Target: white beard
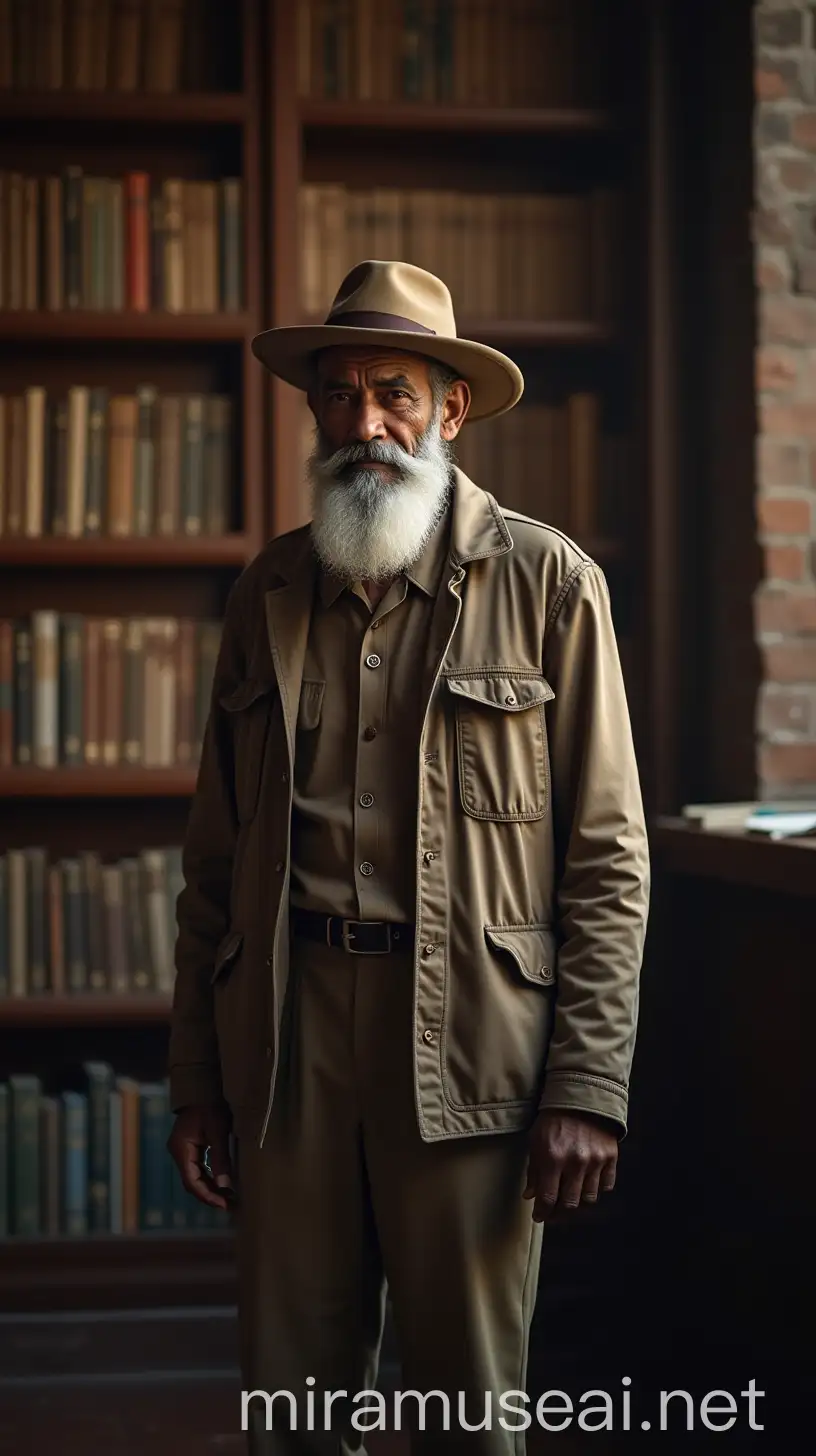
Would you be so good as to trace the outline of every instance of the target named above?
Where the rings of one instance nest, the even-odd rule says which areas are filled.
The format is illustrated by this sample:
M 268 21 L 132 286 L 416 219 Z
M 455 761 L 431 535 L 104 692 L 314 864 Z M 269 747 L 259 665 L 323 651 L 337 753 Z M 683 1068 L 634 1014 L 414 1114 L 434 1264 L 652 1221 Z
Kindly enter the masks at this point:
M 346 582 L 391 580 L 417 562 L 445 511 L 450 493 L 451 455 L 439 431 L 439 418 L 435 415 L 412 456 L 393 441 L 376 441 L 331 452 L 317 428 L 315 446 L 306 467 L 312 490 L 313 520 L 311 530 L 319 561 Z M 395 466 L 399 474 L 389 477 L 363 463 L 356 463 L 361 453 Z

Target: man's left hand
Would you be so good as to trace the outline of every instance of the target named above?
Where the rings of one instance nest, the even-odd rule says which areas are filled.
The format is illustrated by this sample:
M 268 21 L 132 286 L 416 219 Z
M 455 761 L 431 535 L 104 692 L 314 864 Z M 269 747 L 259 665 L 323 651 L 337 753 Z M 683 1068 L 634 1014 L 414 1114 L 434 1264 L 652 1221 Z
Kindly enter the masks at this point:
M 589 1116 L 547 1110 L 540 1112 L 532 1128 L 525 1199 L 534 1198 L 533 1220 L 540 1223 L 554 1214 L 574 1210 L 582 1203 L 595 1205 L 600 1192 L 611 1192 L 615 1183 L 619 1141 L 610 1126 Z

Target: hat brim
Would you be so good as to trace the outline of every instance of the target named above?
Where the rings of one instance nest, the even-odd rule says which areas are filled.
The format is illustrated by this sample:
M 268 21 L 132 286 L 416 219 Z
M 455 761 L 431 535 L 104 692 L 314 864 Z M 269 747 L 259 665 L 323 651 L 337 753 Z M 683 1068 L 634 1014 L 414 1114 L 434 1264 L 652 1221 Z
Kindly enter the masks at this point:
M 468 383 L 471 391 L 471 404 L 465 423 L 498 416 L 513 408 L 523 393 L 524 379 L 518 366 L 499 351 L 474 341 L 413 334 L 405 331 L 315 324 L 271 329 L 254 336 L 251 345 L 253 354 L 269 371 L 297 388 L 307 391 L 312 383 L 311 362 L 315 352 L 326 348 L 347 345 L 393 348 L 401 353 L 413 353 L 439 361 L 453 369 Z

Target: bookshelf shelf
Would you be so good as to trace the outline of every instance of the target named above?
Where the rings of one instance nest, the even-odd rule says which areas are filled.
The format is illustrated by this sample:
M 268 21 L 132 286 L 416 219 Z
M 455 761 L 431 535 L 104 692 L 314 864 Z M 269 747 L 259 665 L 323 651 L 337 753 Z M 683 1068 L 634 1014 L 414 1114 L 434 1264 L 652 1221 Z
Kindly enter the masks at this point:
M 189 566 L 194 567 L 243 566 L 253 552 L 247 537 L 243 533 L 221 537 L 127 537 L 123 538 L 95 537 L 68 539 L 61 537 L 15 538 L 0 538 L 0 565 L 9 566 L 109 567 L 114 566 L 149 567 Z
M 246 313 L 202 314 L 158 312 L 113 312 L 67 309 L 63 310 L 0 310 L 0 339 L 57 341 L 64 340 L 99 340 L 115 342 L 142 341 L 161 342 L 166 341 L 214 343 L 243 341 L 254 329 Z
M 34 798 L 46 799 L 87 798 L 188 798 L 195 790 L 196 770 L 181 768 L 156 769 L 123 767 L 98 768 L 91 766 L 63 767 L 55 769 L 17 766 L 0 769 L 0 800 Z
M 230 1229 L 214 1231 L 210 1230 L 76 1237 L 11 1238 L 0 1241 L 0 1298 L 4 1311 L 104 1308 L 112 1309 L 202 1304 L 231 1303 L 235 1293 L 234 1239 Z
M 49 342 L 65 339 L 105 339 L 112 342 L 127 342 L 131 339 L 148 339 L 153 342 L 174 341 L 191 341 L 200 344 L 226 344 L 243 341 L 248 333 L 255 332 L 246 313 L 104 313 L 100 310 L 86 309 L 8 309 L 0 311 L 0 339 L 44 339 Z
M 168 995 L 150 994 L 77 993 L 68 995 L 47 995 L 0 999 L 0 1028 L 36 1028 L 78 1026 L 162 1025 L 169 1021 L 171 999 Z
M 248 100 L 243 92 L 198 93 L 194 92 L 169 94 L 63 90 L 59 91 L 0 91 L 0 120 L 61 122 L 69 125 L 76 121 L 154 123 L 202 126 L 242 124 L 248 116 Z
M 531 133 L 561 137 L 611 134 L 618 129 L 618 120 L 614 112 L 604 109 L 586 109 L 470 107 L 440 104 L 327 102 L 302 101 L 298 110 L 303 127 L 356 130 L 362 129 L 436 132 L 485 133 L 506 135 Z

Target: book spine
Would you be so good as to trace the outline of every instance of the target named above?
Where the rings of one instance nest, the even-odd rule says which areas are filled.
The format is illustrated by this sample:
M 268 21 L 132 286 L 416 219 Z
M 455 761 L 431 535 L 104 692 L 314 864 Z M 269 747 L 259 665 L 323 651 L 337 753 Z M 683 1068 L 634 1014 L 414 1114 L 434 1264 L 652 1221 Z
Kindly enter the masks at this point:
M 49 954 L 52 992 L 57 995 L 65 994 L 67 984 L 65 958 L 64 892 L 63 887 L 62 866 L 58 863 L 49 865 L 48 870 L 49 942 Z
M 44 191 L 45 244 L 45 306 L 50 310 L 61 310 L 64 306 L 63 233 L 62 221 L 64 213 L 63 190 L 62 180 L 58 175 L 45 178 Z
M 180 179 L 166 179 L 163 184 L 164 214 L 164 307 L 171 312 L 183 312 L 185 305 L 185 279 L 182 214 L 183 200 L 183 185 Z
M 123 649 L 123 754 L 124 762 L 131 765 L 139 764 L 143 757 L 144 654 L 144 624 L 140 618 L 130 618 L 125 622 Z
M 134 858 L 125 858 L 120 863 L 122 873 L 124 906 L 131 989 L 135 991 L 149 991 L 155 989 L 150 962 L 146 931 L 140 867 L 139 861 Z
M 36 1076 L 13 1075 L 9 1077 L 11 1122 L 11 1155 L 10 1200 L 12 1232 L 18 1236 L 35 1237 L 40 1233 L 39 1103 L 42 1086 Z
M 126 213 L 126 292 L 127 307 L 136 311 L 147 311 L 150 306 L 150 252 L 149 229 L 149 178 L 146 172 L 130 172 L 124 178 L 124 202 Z
M 105 937 L 111 991 L 115 994 L 123 994 L 129 990 L 129 978 L 128 955 L 124 911 L 123 879 L 120 865 L 103 865 L 101 873 L 105 923 Z
M 102 625 L 101 690 L 102 726 L 102 762 L 107 767 L 116 766 L 120 761 L 123 732 L 123 622 L 119 619 L 106 619 Z
M 110 294 L 109 307 L 120 312 L 125 306 L 126 295 L 125 280 L 125 203 L 123 182 L 118 179 L 111 179 L 108 185 L 110 267 Z
M 104 931 L 104 911 L 100 857 L 95 851 L 85 851 L 80 856 L 83 899 L 85 908 L 86 934 L 88 953 L 88 987 L 93 992 L 105 992 L 108 988 L 107 955 Z
M 63 1137 L 63 1197 L 62 1222 L 65 1233 L 70 1236 L 82 1236 L 88 1233 L 88 1108 L 86 1094 L 67 1090 L 61 1094 Z
M 24 180 L 23 198 L 24 218 L 23 260 L 24 267 L 23 298 L 24 307 L 29 310 L 37 310 L 40 302 L 40 201 L 39 179 L 27 176 Z
M 108 527 L 110 536 L 127 537 L 133 533 L 135 466 L 137 419 L 137 400 L 135 396 L 113 396 L 110 402 L 109 417 Z
M 26 859 L 28 942 L 28 989 L 30 994 L 37 995 L 45 993 L 49 986 L 48 962 L 47 909 L 46 881 L 47 877 L 47 855 L 44 848 L 28 848 L 25 852 Z
M 222 536 L 229 528 L 228 512 L 229 496 L 231 421 L 231 401 L 225 396 L 210 396 L 205 399 L 204 415 L 203 508 L 203 530 L 209 536 Z
M 78 538 L 83 535 L 85 523 L 85 495 L 87 474 L 88 432 L 90 393 L 86 386 L 74 386 L 69 391 L 68 400 L 67 450 L 66 529 L 67 537 Z
M 55 1098 L 42 1096 L 40 1100 L 39 1111 L 40 1185 L 41 1204 L 40 1209 L 40 1232 L 47 1237 L 57 1237 L 61 1230 L 60 1147 L 60 1106 Z
M 45 389 L 39 386 L 27 388 L 25 395 L 26 421 L 26 474 L 24 534 L 30 538 L 42 537 L 44 520 L 45 468 Z
M 87 765 L 99 765 L 102 761 L 102 620 L 90 617 L 83 619 L 84 642 L 83 665 L 83 686 L 84 692 L 83 713 L 84 758 Z
M 31 623 L 33 654 L 33 761 L 38 767 L 53 768 L 58 764 L 59 744 L 59 685 L 58 662 L 59 619 L 57 613 L 50 611 L 32 613 Z
M 69 407 L 67 399 L 59 399 L 54 402 L 52 422 L 51 482 L 49 528 L 51 534 L 62 537 L 67 536 L 68 512 L 68 445 Z
M 155 430 L 157 391 L 153 386 L 141 386 L 137 391 L 137 435 L 135 445 L 134 492 L 134 534 L 143 537 L 151 536 L 154 524 L 154 513 L 156 461 Z
M 88 409 L 86 471 L 84 498 L 84 534 L 91 536 L 99 536 L 103 529 L 106 485 L 107 449 L 106 432 L 107 388 L 91 388 L 88 395 Z
M 84 624 L 81 616 L 70 614 L 61 618 L 60 627 L 61 635 L 59 657 L 60 686 L 59 693 L 60 761 L 67 765 L 77 765 L 85 762 L 83 735 L 83 652 Z
M 5 855 L 0 855 L 0 1002 L 11 995 L 10 957 L 9 895 L 8 864 Z M 2 1199 L 0 1199 L 0 1220 L 3 1212 Z
M 88 1123 L 88 1207 L 90 1232 L 108 1232 L 110 1227 L 110 1111 L 109 1098 L 113 1085 L 113 1070 L 106 1062 L 85 1062 L 83 1068 L 87 1081 Z
M 0 1084 L 0 1239 L 5 1239 L 11 1232 L 9 1215 L 10 1209 L 10 1191 L 9 1180 L 11 1128 L 9 1088 L 7 1084 Z
M 88 987 L 87 925 L 84 911 L 82 873 L 80 861 L 74 858 L 67 858 L 62 861 L 64 908 L 63 914 L 65 930 L 65 954 L 67 973 L 68 990 L 72 993 L 84 992 Z
M 64 229 L 64 245 L 63 249 L 64 271 L 65 305 L 69 308 L 81 308 L 83 299 L 82 238 L 82 208 L 83 184 L 82 169 L 77 166 L 69 166 L 63 171 Z
M 122 1093 L 115 1088 L 109 1093 L 109 1151 L 108 1155 L 109 1173 L 109 1231 L 113 1234 L 121 1234 L 123 1230 L 123 1180 L 122 1157 Z
M 117 1079 L 117 1089 L 121 1098 L 122 1116 L 122 1233 L 135 1235 L 139 1230 L 139 1176 L 140 1106 L 139 1085 L 133 1079 L 121 1077 Z
M 203 429 L 204 421 L 204 400 L 202 395 L 189 395 L 184 402 L 184 440 L 182 466 L 182 523 L 184 535 L 197 536 L 201 534 L 203 525 L 204 483 L 203 477 L 204 451 Z
M 176 739 L 174 761 L 180 766 L 190 767 L 194 762 L 195 721 L 196 623 L 190 619 L 181 619 L 178 628 L 177 679 L 178 698 L 176 713 Z
M 181 492 L 182 424 L 182 402 L 179 396 L 161 396 L 158 401 L 159 421 L 158 474 L 156 497 L 157 534 L 164 536 L 179 534 L 180 528 Z
M 243 239 L 242 216 L 242 184 L 240 178 L 225 178 L 221 183 L 221 230 L 222 234 L 221 307 L 226 311 L 238 311 L 242 308 L 243 290 Z
M 11 767 L 15 761 L 14 740 L 14 626 L 9 619 L 0 620 L 0 767 L 5 768 Z
M 141 856 L 143 881 L 145 888 L 145 900 L 149 950 L 152 969 L 152 980 L 157 989 L 162 992 L 172 991 L 171 955 L 172 949 L 167 940 L 166 896 L 167 892 L 165 856 L 161 850 L 143 851 Z
M 140 1137 L 139 1154 L 140 1176 L 140 1227 L 145 1231 L 164 1228 L 166 1219 L 167 1154 L 166 1150 L 167 1094 L 163 1084 L 143 1084 L 140 1088 Z
M 28 993 L 28 969 L 29 949 L 28 945 L 27 868 L 25 853 L 21 850 L 8 849 L 6 853 L 8 888 L 8 912 L 9 934 L 8 943 L 10 996 L 25 997 Z
M 14 631 L 14 714 L 15 760 L 18 765 L 30 765 L 33 761 L 34 715 L 32 647 L 32 635 L 30 623 L 23 622 L 16 625 Z
M 142 0 L 113 0 L 113 9 L 111 24 L 110 83 L 114 91 L 132 92 L 138 88 L 142 71 L 143 11 Z

